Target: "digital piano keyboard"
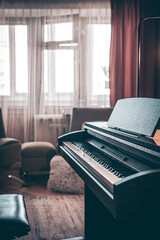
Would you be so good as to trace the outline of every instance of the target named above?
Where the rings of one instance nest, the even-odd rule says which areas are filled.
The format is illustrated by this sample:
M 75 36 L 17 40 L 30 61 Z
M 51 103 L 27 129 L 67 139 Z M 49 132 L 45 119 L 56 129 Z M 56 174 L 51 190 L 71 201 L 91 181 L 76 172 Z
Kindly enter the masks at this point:
M 59 152 L 73 168 L 83 180 L 85 185 L 85 233 L 82 239 L 86 239 L 90 240 L 95 239 L 103 240 L 112 239 L 160 239 L 160 234 L 157 231 L 160 225 L 160 146 L 158 125 L 160 117 L 160 99 L 136 98 L 130 99 L 118 100 L 108 122 L 86 122 L 84 130 L 69 133 L 59 137 Z M 158 137 L 154 138 L 155 132 Z M 159 234 L 159 238 L 157 238 L 157 234 Z

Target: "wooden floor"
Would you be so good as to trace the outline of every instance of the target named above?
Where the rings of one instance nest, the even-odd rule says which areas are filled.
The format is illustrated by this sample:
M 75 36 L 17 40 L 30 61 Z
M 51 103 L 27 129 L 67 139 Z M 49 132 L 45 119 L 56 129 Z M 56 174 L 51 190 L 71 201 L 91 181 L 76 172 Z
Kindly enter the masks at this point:
M 48 174 L 43 175 L 31 175 L 26 178 L 26 180 L 29 184 L 29 187 L 23 187 L 18 183 L 12 180 L 7 180 L 0 177 L 0 194 L 11 193 L 18 193 L 24 195 L 25 199 L 29 221 L 31 226 L 31 230 L 28 236 L 22 237 L 18 239 L 25 240 L 54 240 L 70 238 L 74 237 L 83 236 L 84 228 L 83 230 L 84 222 L 84 194 L 74 194 L 60 193 L 50 192 L 47 188 Z M 16 173 L 16 167 L 11 173 Z

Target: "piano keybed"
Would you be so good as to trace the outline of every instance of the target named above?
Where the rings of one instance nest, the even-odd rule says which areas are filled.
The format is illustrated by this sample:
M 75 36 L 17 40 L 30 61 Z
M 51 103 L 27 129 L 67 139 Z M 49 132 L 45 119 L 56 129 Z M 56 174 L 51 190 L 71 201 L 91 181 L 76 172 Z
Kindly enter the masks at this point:
M 86 142 L 81 142 L 73 141 L 73 144 L 90 157 L 101 165 L 109 171 L 116 176 L 120 178 L 123 178 L 135 173 L 135 171 L 123 166 L 119 163 L 116 161 L 115 161 L 103 153 Z
M 120 164 L 104 154 L 99 151 L 88 143 L 86 142 L 77 141 L 74 141 L 70 142 L 63 142 L 63 147 L 76 159 L 91 172 L 94 176 L 100 180 L 102 184 L 103 184 L 112 192 L 114 188 L 114 183 L 115 183 L 126 177 L 135 173 L 135 170 L 130 169 L 130 168 Z
M 123 178 L 131 175 L 135 173 L 135 171 L 126 167 L 122 166 L 121 164 L 116 161 L 115 161 L 103 153 L 86 142 L 81 142 L 73 141 L 73 144 L 89 156 L 94 160 L 97 162 L 109 171 L 116 176 L 120 178 Z

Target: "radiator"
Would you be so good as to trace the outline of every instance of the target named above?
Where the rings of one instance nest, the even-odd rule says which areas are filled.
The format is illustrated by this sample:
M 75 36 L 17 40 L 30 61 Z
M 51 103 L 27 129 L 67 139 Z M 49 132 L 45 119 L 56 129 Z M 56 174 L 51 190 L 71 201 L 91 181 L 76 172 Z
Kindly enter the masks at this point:
M 45 141 L 50 142 L 55 146 L 57 146 L 58 140 L 58 136 L 62 135 L 68 132 L 69 130 L 69 115 L 35 115 L 34 118 L 34 141 Z

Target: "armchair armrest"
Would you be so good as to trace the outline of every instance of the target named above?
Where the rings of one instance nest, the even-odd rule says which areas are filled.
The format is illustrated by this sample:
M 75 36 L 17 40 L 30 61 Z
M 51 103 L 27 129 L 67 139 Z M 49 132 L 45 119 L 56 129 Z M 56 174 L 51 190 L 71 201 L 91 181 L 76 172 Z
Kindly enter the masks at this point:
M 1 138 L 0 141 L 0 168 L 6 168 L 10 167 L 13 163 L 21 160 L 21 145 L 20 141 L 17 140 L 13 138 L 9 138 L 5 137 L 7 138 Z
M 1 148 L 7 145 L 15 143 L 19 143 L 20 145 L 20 141 L 17 140 L 17 139 L 5 137 L 6 138 L 0 138 L 0 151 L 1 149 Z

